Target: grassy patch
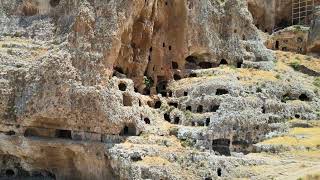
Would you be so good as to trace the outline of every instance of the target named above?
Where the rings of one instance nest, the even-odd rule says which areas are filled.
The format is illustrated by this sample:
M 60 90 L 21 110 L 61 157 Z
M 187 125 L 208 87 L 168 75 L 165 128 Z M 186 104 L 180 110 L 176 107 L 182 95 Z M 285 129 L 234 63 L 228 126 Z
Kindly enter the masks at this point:
M 294 61 L 289 63 L 289 64 L 294 70 L 298 70 L 300 66 L 300 61 L 296 60 Z
M 284 145 L 291 146 L 299 146 L 314 147 L 318 147 L 320 144 L 320 128 L 318 127 L 314 128 L 292 128 L 288 135 L 274 138 L 267 140 L 261 143 L 264 144 Z
M 320 88 L 320 77 L 319 77 L 315 79 L 313 83 L 314 85 Z

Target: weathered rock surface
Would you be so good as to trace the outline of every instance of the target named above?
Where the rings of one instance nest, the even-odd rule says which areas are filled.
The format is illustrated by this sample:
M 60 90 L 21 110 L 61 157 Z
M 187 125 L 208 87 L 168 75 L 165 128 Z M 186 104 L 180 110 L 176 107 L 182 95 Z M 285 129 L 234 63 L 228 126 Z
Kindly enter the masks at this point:
M 309 39 L 307 49 L 308 47 L 308 54 L 315 56 L 316 56 L 320 57 L 320 22 L 320 5 L 315 8 L 314 20 L 312 25 L 311 28 L 309 35 Z
M 248 177 L 250 173 L 244 175 L 236 171 L 236 167 L 264 164 L 264 160 L 251 158 L 243 155 L 256 150 L 253 145 L 265 139 L 272 134 L 280 134 L 287 131 L 286 121 L 291 118 L 310 120 L 318 119 L 320 106 L 319 92 L 313 82 L 316 77 L 310 77 L 294 70 L 288 66 L 277 63 L 275 55 L 265 47 L 254 24 L 245 1 L 229 0 L 225 2 L 206 0 L 201 1 L 123 0 L 98 1 L 86 0 L 25 0 L 21 1 L 1 0 L 0 12 L 0 178 L 91 179 L 206 179 Z

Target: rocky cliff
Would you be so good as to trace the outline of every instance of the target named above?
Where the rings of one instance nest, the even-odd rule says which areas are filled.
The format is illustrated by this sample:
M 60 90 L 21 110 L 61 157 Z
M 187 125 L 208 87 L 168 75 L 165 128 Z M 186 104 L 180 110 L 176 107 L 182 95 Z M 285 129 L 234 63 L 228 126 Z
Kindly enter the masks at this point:
M 301 60 L 304 70 L 296 71 L 285 61 L 280 61 L 280 56 L 265 47 L 248 9 L 247 2 L 236 0 L 221 1 L 209 0 L 194 1 L 178 0 L 171 1 L 161 0 L 26 0 L 20 1 L 2 0 L 0 10 L 0 178 L 51 179 L 202 179 L 249 177 L 251 172 L 240 173 L 236 168 L 267 164 L 269 162 L 247 156 L 247 153 L 265 151 L 266 147 L 255 145 L 268 138 L 288 131 L 287 119 L 315 120 L 319 118 L 320 100 L 316 78 L 310 71 L 319 73 L 319 61 L 312 59 L 307 62 Z

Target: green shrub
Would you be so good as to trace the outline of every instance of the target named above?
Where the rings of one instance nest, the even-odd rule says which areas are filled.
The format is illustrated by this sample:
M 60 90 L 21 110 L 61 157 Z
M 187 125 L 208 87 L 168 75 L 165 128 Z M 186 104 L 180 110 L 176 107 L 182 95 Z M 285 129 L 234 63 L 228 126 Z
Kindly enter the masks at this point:
M 150 77 L 144 76 L 144 84 L 149 88 L 151 88 L 153 86 L 154 82 Z
M 292 61 L 294 62 L 290 62 L 289 66 L 290 65 L 293 69 L 298 70 L 298 69 L 300 66 L 300 62 L 298 61 Z
M 314 80 L 313 84 L 318 87 L 320 88 L 320 77 L 318 77 Z

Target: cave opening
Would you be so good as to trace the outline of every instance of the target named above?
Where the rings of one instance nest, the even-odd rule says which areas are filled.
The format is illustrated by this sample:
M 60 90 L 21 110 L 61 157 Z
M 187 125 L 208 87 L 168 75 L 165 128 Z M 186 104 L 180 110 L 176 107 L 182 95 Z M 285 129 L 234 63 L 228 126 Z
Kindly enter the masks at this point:
M 221 65 L 228 65 L 228 63 L 225 59 L 221 59 L 220 63 L 218 64 Z
M 144 118 L 144 122 L 147 124 L 150 124 L 150 119 L 148 118 Z
M 65 130 L 57 129 L 55 135 L 56 138 L 68 139 L 72 139 L 71 130 Z
M 56 7 L 58 4 L 59 6 L 60 0 L 50 0 L 50 2 L 49 2 L 52 7 Z
M 181 80 L 181 76 L 177 74 L 174 74 L 173 78 L 175 79 L 173 80 L 179 81 L 177 80 Z
M 310 101 L 310 99 L 306 94 L 302 94 L 299 96 L 299 100 L 304 101 Z
M 212 141 L 212 149 L 222 155 L 230 156 L 231 155 L 229 145 L 230 147 L 230 140 L 228 139 L 216 139 Z
M 210 118 L 207 118 L 206 121 L 206 126 L 209 126 L 210 124 Z
M 197 58 L 196 56 L 188 56 L 186 59 L 187 62 L 189 63 L 196 64 Z
M 125 136 L 135 136 L 137 135 L 136 128 L 134 125 L 135 124 L 127 124 L 129 125 L 125 125 L 123 129 L 120 134 L 120 135 Z
M 184 96 L 188 96 L 188 92 L 185 91 L 184 94 Z
M 203 106 L 201 105 L 200 104 L 197 108 L 197 113 L 202 113 L 203 111 Z
M 300 115 L 299 114 L 295 114 L 295 118 L 298 119 L 300 119 Z
M 126 94 L 123 94 L 123 105 L 126 106 L 132 106 L 132 101 L 133 101 L 130 95 Z
M 171 97 L 173 96 L 173 92 L 172 91 L 168 91 L 168 96 Z
M 197 74 L 195 73 L 190 73 L 189 77 L 197 77 Z
M 218 168 L 217 170 L 217 174 L 220 178 L 222 174 L 222 172 L 221 168 Z
M 186 61 L 185 65 L 185 69 L 197 69 L 197 63 L 196 65 L 197 59 L 197 57 L 195 56 L 191 56 L 193 55 L 189 56 L 185 59 Z
M 120 67 L 116 66 L 115 68 L 114 66 L 113 76 L 120 77 L 124 77 L 125 75 L 123 69 Z
M 126 91 L 127 87 L 128 86 L 124 83 L 123 82 L 119 83 L 118 87 L 120 91 Z
M 192 111 L 192 107 L 191 106 L 187 106 L 186 109 L 186 110 L 191 111 Z
M 180 120 L 180 117 L 175 117 L 174 122 L 174 124 L 179 124 Z
M 164 119 L 169 122 L 171 122 L 171 120 L 169 114 L 165 113 L 164 115 Z
M 229 90 L 223 89 L 217 89 L 216 94 L 217 95 L 222 95 L 230 93 L 227 91 Z
M 208 69 L 213 67 L 213 64 L 209 62 L 200 62 L 199 64 L 200 68 L 204 69 Z
M 178 63 L 173 61 L 172 62 L 172 68 L 174 69 L 178 69 L 179 67 Z
M 279 50 L 279 41 L 277 40 L 275 45 L 275 49 L 278 50 Z
M 243 61 L 239 61 L 241 62 L 237 62 L 237 68 L 242 68 Z
M 149 88 L 147 87 L 146 86 L 143 90 L 142 94 L 145 95 L 150 95 L 150 93 L 151 93 Z
M 178 107 L 178 103 L 174 102 L 170 102 L 169 105 L 170 106 L 172 106 L 176 108 Z
M 291 25 L 291 24 L 288 20 L 282 19 L 280 21 L 276 26 L 278 30 L 281 29 L 283 29 Z
M 166 91 L 167 85 L 168 82 L 164 80 L 162 80 L 158 82 L 156 89 L 157 93 L 160 94 L 165 97 L 167 94 L 167 89 Z M 162 79 L 160 78 L 159 78 L 157 79 Z
M 219 109 L 220 105 L 211 105 L 210 108 L 210 112 L 215 112 Z
M 135 162 L 140 161 L 142 161 L 142 157 L 139 155 L 134 155 L 130 157 L 131 160 Z
M 155 104 L 154 108 L 157 109 L 159 109 L 160 108 L 162 104 L 161 101 L 156 101 Z
M 24 137 L 27 137 L 38 136 L 38 134 L 35 130 L 31 128 L 27 128 L 24 133 Z
M 14 170 L 10 169 L 6 169 L 8 170 L 5 170 L 5 175 L 8 177 L 13 177 L 15 174 Z
M 15 131 L 11 131 L 13 130 L 6 132 L 5 135 L 12 136 L 16 134 Z

